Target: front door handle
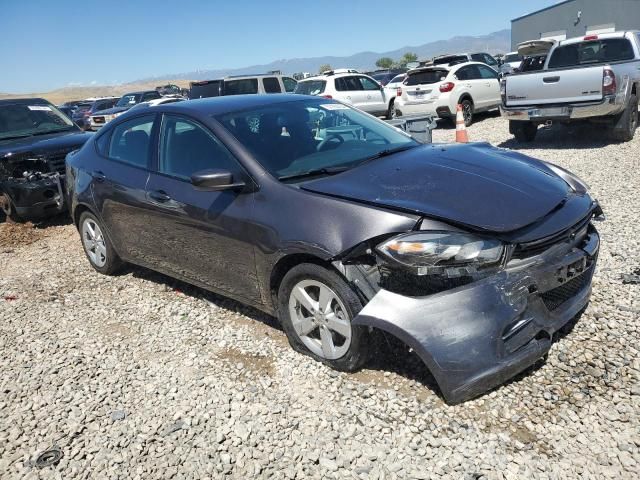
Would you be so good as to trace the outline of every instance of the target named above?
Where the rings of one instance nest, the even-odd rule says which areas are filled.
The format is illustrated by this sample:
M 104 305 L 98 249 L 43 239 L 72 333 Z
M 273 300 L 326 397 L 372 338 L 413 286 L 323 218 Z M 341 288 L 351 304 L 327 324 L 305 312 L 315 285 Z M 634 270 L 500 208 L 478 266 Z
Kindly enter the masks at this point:
M 549 77 L 543 77 L 543 82 L 546 83 L 556 83 L 560 81 L 560 76 L 551 76 Z
M 90 173 L 93 179 L 97 182 L 101 183 L 105 181 L 106 179 L 106 175 L 101 171 L 97 170 Z
M 148 193 L 149 198 L 159 203 L 166 203 L 173 199 L 165 192 L 161 190 L 156 190 Z

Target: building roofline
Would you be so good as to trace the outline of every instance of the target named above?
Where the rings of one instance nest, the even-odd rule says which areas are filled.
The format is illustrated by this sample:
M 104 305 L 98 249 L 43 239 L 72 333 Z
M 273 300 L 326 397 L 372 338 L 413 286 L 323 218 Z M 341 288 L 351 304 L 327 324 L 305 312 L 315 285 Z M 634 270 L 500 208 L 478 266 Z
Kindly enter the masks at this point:
M 521 16 L 513 19 L 511 20 L 512 24 L 514 22 L 540 13 L 557 7 L 574 1 L 575 0 L 565 0 L 555 4 L 538 10 Z

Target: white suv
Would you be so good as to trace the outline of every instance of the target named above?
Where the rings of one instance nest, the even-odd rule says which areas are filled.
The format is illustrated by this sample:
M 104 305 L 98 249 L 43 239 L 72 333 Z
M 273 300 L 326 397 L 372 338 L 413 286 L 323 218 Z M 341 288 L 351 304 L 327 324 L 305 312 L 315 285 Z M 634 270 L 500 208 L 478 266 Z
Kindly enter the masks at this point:
M 384 89 L 379 83 L 369 76 L 361 74 L 354 70 L 332 70 L 319 75 L 302 80 L 297 83 L 294 94 L 315 95 L 336 99 L 376 116 L 387 115 L 388 104 L 385 99 Z
M 468 127 L 472 123 L 474 113 L 498 108 L 501 102 L 500 89 L 498 74 L 495 70 L 483 63 L 477 62 L 467 62 L 457 64 L 426 67 L 409 71 L 394 103 L 396 116 L 422 114 L 434 114 L 441 118 L 455 118 L 457 103 L 462 105 L 465 123 Z

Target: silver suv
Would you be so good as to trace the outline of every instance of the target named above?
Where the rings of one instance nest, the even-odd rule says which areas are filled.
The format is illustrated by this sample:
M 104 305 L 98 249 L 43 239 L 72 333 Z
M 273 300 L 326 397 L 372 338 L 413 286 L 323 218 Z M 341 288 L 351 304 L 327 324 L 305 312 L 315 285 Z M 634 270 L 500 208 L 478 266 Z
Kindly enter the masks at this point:
M 373 115 L 380 116 L 388 114 L 388 105 L 385 98 L 384 87 L 371 77 L 350 69 L 338 69 L 325 72 L 320 75 L 299 81 L 294 92 L 298 94 L 323 96 L 323 97 L 336 99 L 348 104 Z
M 256 75 L 228 76 L 220 79 L 199 81 L 191 82 L 188 97 L 192 99 L 232 95 L 251 94 L 289 93 L 293 92 L 296 86 L 296 80 L 290 77 L 277 74 L 259 74 Z

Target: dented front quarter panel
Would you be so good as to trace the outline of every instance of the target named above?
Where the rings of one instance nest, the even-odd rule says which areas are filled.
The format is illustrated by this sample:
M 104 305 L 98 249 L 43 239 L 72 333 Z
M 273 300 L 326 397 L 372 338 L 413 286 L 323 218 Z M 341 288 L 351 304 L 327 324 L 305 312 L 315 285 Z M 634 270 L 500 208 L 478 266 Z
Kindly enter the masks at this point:
M 353 320 L 353 324 L 377 328 L 396 336 L 416 352 L 434 376 L 446 401 L 453 404 L 472 398 L 498 385 L 531 365 L 549 350 L 553 333 L 577 315 L 588 304 L 600 237 L 592 227 L 584 244 L 572 246 L 559 246 L 525 262 L 510 263 L 504 270 L 461 287 L 424 297 L 410 297 L 380 289 Z M 542 295 L 573 279 L 581 280 L 579 291 L 553 311 L 548 309 Z M 582 273 L 567 279 L 567 273 L 575 265 L 582 265 Z

